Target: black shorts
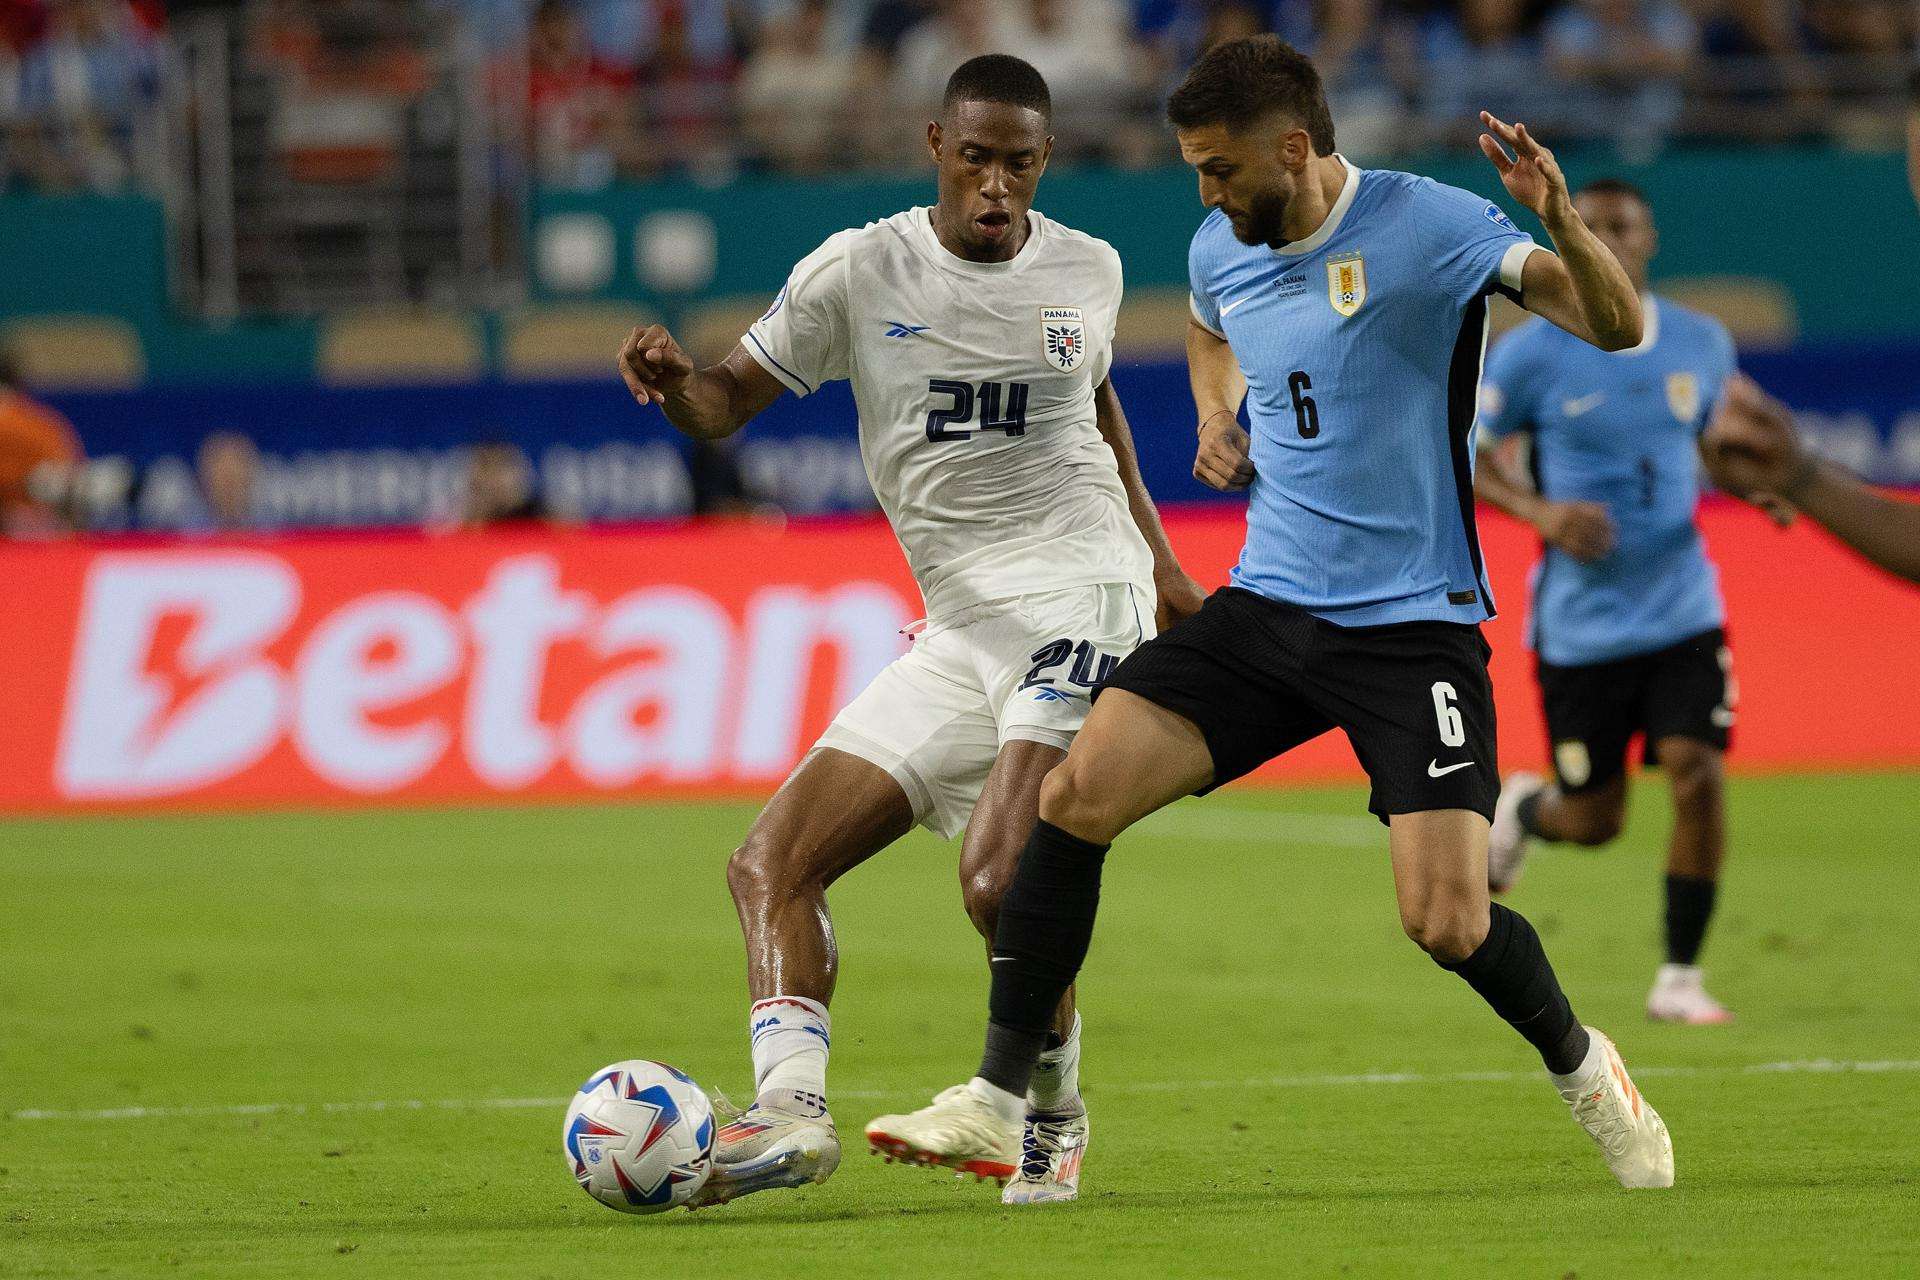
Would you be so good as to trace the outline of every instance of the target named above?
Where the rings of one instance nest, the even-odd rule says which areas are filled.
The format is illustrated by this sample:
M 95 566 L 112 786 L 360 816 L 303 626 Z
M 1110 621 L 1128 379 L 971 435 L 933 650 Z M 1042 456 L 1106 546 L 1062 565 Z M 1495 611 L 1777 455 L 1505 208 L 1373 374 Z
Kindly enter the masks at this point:
M 1630 743 L 1635 734 L 1644 736 L 1643 761 L 1655 765 L 1655 748 L 1660 739 L 1676 736 L 1695 740 L 1722 751 L 1728 748 L 1737 692 L 1724 630 L 1714 629 L 1655 652 L 1599 664 L 1560 667 L 1540 660 L 1537 667 L 1551 752 L 1560 788 L 1570 793 L 1594 790 L 1623 775 Z
M 1242 589 L 1229 587 L 1211 594 L 1198 612 L 1137 649 L 1120 663 L 1102 687 L 1124 689 L 1193 721 L 1205 738 L 1215 768 L 1210 790 L 1335 727 L 1344 730 L 1373 785 L 1369 808 L 1384 821 L 1389 814 L 1467 808 L 1490 818 L 1499 791 L 1494 702 L 1487 667 L 1490 649 L 1475 626 L 1436 621 L 1348 628 Z

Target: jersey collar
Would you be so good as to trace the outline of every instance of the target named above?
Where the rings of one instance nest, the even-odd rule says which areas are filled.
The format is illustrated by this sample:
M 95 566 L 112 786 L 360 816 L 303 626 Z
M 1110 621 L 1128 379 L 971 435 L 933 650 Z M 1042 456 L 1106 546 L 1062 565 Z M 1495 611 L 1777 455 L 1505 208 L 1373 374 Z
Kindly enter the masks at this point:
M 964 274 L 988 276 L 1002 275 L 1019 269 L 1036 256 L 1037 247 L 1044 235 L 1046 221 L 1038 210 L 1030 209 L 1028 213 L 1028 234 L 1019 251 L 1010 259 L 999 262 L 978 262 L 962 258 L 948 250 L 940 241 L 931 224 L 932 206 L 921 206 L 911 211 L 913 225 L 917 234 L 939 267 Z
M 1342 189 L 1319 228 L 1303 239 L 1273 247 L 1271 251 L 1277 256 L 1293 257 L 1310 253 L 1322 247 L 1335 233 L 1352 204 L 1357 193 L 1361 171 L 1342 155 L 1334 153 L 1332 158 L 1339 160 L 1345 168 L 1346 176 Z

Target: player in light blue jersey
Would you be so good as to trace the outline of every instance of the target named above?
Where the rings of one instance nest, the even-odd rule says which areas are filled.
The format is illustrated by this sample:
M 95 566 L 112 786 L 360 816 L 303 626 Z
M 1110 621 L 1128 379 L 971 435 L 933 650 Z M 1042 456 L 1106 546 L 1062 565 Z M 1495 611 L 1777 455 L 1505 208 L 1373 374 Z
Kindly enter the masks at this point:
M 1342 729 L 1372 780 L 1371 810 L 1386 823 L 1401 922 L 1409 936 L 1535 1046 L 1563 1098 L 1625 1187 L 1671 1186 L 1674 1152 L 1664 1124 L 1634 1087 L 1611 1041 L 1577 1021 L 1531 924 L 1487 893 L 1488 830 L 1498 789 L 1492 693 L 1479 623 L 1492 614 L 1474 524 L 1472 433 L 1490 293 L 1503 290 L 1578 339 L 1615 351 L 1642 340 L 1640 299 L 1627 272 L 1579 218 L 1556 161 L 1523 128 L 1485 115 L 1481 146 L 1511 196 L 1539 215 L 1558 253 L 1545 251 L 1485 199 L 1410 174 L 1362 170 L 1337 154 L 1320 78 L 1309 59 L 1272 36 L 1221 42 L 1197 61 L 1167 109 L 1209 214 L 1194 237 L 1188 353 L 1199 435 L 1195 474 L 1221 489 L 1249 488 L 1248 537 L 1229 587 L 1123 660 L 1107 680 L 1081 734 L 1041 787 L 1039 819 L 1002 904 L 994 937 L 989 1031 L 979 1073 L 917 1112 L 875 1119 L 868 1140 L 893 1156 L 965 1169 L 1008 1156 L 1019 1134 L 1023 1098 L 1054 1007 L 1087 956 L 1109 842 L 1136 820 L 1186 795 L 1207 791 L 1329 730 Z
M 1666 770 L 1675 816 L 1664 881 L 1666 962 L 1658 972 L 1646 1008 L 1658 1021 L 1725 1023 L 1732 1015 L 1706 992 L 1697 961 L 1714 904 L 1725 844 L 1723 764 L 1737 701 L 1721 592 L 1695 520 L 1700 474 L 1699 438 L 1722 387 L 1735 368 L 1733 341 L 1720 323 L 1647 291 L 1647 271 L 1658 244 L 1651 206 L 1637 187 L 1610 178 L 1583 186 L 1574 201 L 1584 221 L 1611 249 L 1641 289 L 1645 337 L 1622 352 L 1600 352 L 1540 320 L 1527 321 L 1494 347 L 1482 386 L 1480 497 L 1537 527 L 1545 549 L 1534 576 L 1529 626 L 1556 776 L 1552 784 L 1525 772 L 1506 780 L 1489 841 L 1489 877 L 1495 893 L 1516 882 L 1532 839 L 1601 846 L 1619 835 L 1626 811 L 1626 762 L 1630 740 L 1640 735 L 1646 761 Z M 1531 441 L 1530 484 L 1510 457 L 1523 438 Z

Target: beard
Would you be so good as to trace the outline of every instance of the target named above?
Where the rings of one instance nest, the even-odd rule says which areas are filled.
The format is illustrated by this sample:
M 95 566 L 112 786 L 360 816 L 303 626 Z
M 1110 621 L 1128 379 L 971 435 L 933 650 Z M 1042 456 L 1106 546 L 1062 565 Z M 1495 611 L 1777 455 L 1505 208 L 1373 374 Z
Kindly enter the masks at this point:
M 1285 242 L 1283 228 L 1289 201 L 1288 195 L 1277 192 L 1266 192 L 1255 198 L 1249 205 L 1242 219 L 1234 224 L 1233 228 L 1236 238 L 1248 245 L 1261 244 L 1272 246 Z

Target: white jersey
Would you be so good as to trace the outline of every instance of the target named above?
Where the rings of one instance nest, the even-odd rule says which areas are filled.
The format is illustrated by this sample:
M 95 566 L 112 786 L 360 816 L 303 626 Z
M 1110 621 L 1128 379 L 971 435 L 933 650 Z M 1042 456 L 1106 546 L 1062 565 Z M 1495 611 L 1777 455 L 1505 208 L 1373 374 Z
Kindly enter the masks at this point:
M 927 208 L 915 207 L 883 221 L 837 234 L 797 265 L 779 297 L 742 340 L 746 351 L 796 395 L 805 396 L 830 379 L 851 380 L 866 472 L 901 544 L 932 618 L 987 601 L 1087 584 L 1151 582 L 1151 555 L 1131 518 L 1113 453 L 1095 427 L 1094 390 L 1107 376 L 1123 276 L 1112 246 L 1031 212 L 1028 238 L 1013 260 L 980 264 L 956 257 L 937 241 Z

